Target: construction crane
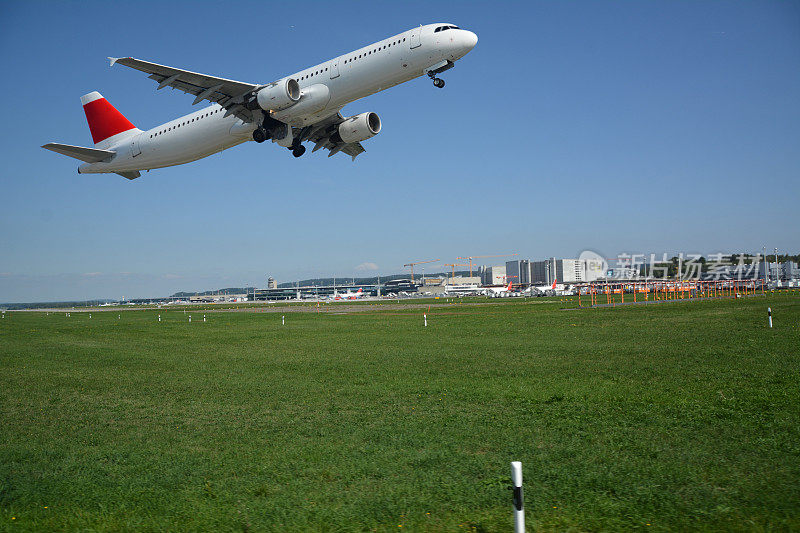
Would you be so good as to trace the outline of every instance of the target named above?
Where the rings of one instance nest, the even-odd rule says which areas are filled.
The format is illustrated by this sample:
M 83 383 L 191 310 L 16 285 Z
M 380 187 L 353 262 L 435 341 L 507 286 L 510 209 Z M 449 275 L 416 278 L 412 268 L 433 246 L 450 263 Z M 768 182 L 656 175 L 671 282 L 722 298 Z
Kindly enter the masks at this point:
M 504 257 L 520 255 L 517 253 L 511 253 L 509 254 L 482 255 L 477 256 L 463 257 L 457 257 L 456 260 L 462 260 L 469 261 L 469 267 L 470 277 L 472 277 L 472 260 L 479 258 L 500 257 Z M 468 265 L 463 265 L 466 266 Z
M 437 260 L 419 261 L 413 262 L 406 264 L 402 265 L 405 267 L 410 267 L 411 269 L 411 279 L 412 285 L 414 282 L 414 266 L 420 264 L 432 263 L 437 262 L 440 260 L 438 258 Z
M 467 264 L 444 264 L 444 266 L 447 266 L 452 267 L 452 272 L 451 281 L 455 276 L 455 267 L 460 266 L 464 266 L 462 267 L 470 266 Z

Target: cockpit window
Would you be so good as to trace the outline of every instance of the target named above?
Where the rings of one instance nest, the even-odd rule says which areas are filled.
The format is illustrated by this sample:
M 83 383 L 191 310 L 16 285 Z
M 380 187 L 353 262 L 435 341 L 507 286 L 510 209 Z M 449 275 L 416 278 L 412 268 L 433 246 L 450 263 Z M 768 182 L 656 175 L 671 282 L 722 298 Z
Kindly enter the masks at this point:
M 434 31 L 434 33 L 448 30 L 449 29 L 460 29 L 459 27 L 451 25 L 447 26 L 443 26 L 437 27 Z

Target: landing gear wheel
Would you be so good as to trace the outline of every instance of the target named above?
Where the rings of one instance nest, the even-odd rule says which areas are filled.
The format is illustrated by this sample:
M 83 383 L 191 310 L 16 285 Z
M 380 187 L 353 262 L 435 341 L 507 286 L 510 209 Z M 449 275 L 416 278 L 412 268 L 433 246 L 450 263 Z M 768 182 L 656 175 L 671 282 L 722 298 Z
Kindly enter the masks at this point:
M 443 88 L 445 85 L 445 81 L 442 79 L 438 78 L 434 78 L 433 81 L 434 86 L 438 88 Z
M 254 130 L 252 136 L 254 141 L 258 143 L 262 143 L 263 142 L 267 139 L 267 135 L 266 131 L 262 128 L 256 128 L 258 129 Z
M 299 158 L 300 157 L 305 153 L 306 149 L 303 145 L 300 145 L 292 149 L 292 153 L 295 158 Z

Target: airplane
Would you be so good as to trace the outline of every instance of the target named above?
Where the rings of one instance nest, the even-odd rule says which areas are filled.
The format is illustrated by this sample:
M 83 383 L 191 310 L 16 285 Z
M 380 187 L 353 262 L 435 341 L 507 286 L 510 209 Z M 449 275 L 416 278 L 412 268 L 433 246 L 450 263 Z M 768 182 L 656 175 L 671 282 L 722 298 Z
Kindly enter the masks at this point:
M 356 300 L 367 296 L 367 294 L 363 292 L 362 288 L 359 288 L 357 292 L 352 292 L 348 289 L 346 293 L 341 294 L 337 294 L 333 296 L 333 300 Z
M 295 158 L 306 152 L 304 141 L 315 142 L 313 150 L 326 149 L 329 157 L 342 152 L 354 159 L 365 151 L 361 143 L 381 132 L 381 120 L 375 112 L 365 112 L 345 118 L 340 112 L 346 104 L 427 74 L 436 88 L 443 88 L 445 83 L 438 75 L 450 69 L 477 44 L 477 35 L 447 22 L 417 27 L 266 84 L 246 83 L 197 73 L 132 58 L 109 58 L 111 66 L 118 64 L 143 72 L 159 84 L 157 88 L 171 87 L 196 96 L 193 105 L 207 99 L 213 105 L 145 131 L 136 127 L 96 91 L 82 96 L 81 100 L 94 143 L 93 148 L 55 143 L 44 144 L 43 148 L 84 161 L 78 168 L 78 174 L 115 173 L 129 179 L 139 178 L 142 171 L 178 165 L 198 160 L 250 140 L 260 143 L 269 140 L 292 151 Z
M 507 286 L 503 287 L 499 287 L 495 286 L 489 287 L 486 288 L 486 295 L 499 295 L 502 293 L 508 293 L 512 292 L 512 282 L 509 282 Z
M 540 291 L 552 290 L 556 290 L 557 284 L 557 279 L 554 279 L 553 283 L 550 285 L 544 285 L 532 287 Z
M 531 286 L 526 290 L 534 295 L 540 295 L 557 294 L 558 291 L 563 291 L 564 289 L 563 284 L 559 290 L 557 287 L 557 279 L 554 279 L 553 283 L 550 285 Z

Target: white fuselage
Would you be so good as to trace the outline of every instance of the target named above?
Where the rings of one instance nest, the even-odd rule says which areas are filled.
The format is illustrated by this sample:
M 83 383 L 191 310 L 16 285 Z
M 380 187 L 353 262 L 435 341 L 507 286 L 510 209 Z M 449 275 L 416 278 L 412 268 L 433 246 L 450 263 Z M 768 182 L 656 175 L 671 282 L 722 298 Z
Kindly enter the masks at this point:
M 296 127 L 308 126 L 336 113 L 346 104 L 421 76 L 438 64 L 459 59 L 471 50 L 478 40 L 474 33 L 461 29 L 433 32 L 443 24 L 433 24 L 412 29 L 287 76 L 297 80 L 301 89 L 301 97 L 296 107 L 302 111 L 292 114 L 293 107 L 272 114 L 276 119 Z M 108 162 L 89 163 L 79 166 L 79 173 L 101 173 L 146 170 L 188 163 L 208 156 L 250 140 L 258 124 L 245 122 L 233 115 L 225 116 L 226 110 L 215 104 L 148 130 L 125 136 L 107 149 L 116 151 L 116 155 Z M 302 110 L 303 96 L 319 90 L 327 90 L 329 97 L 328 103 L 311 110 Z

